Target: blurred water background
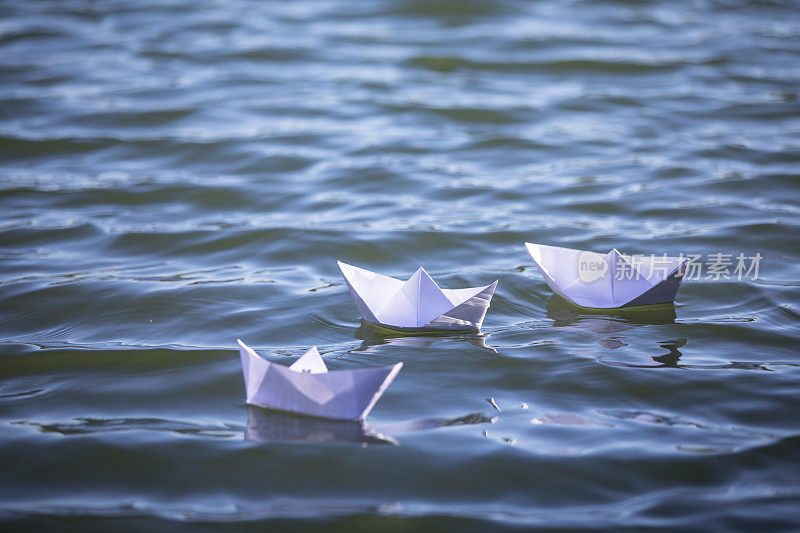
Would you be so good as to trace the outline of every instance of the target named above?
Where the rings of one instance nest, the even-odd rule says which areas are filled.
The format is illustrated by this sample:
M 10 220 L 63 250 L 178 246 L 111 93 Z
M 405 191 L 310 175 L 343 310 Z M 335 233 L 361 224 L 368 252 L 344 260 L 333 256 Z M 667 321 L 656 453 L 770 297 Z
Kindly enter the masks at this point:
M 730 530 L 798 530 L 800 518 L 800 306 L 800 6 L 793 0 L 602 1 L 414 0 L 192 1 L 0 1 L 0 521 L 8 527 L 209 529 L 313 528 L 357 529 Z M 683 284 L 674 307 L 594 314 L 570 306 L 550 292 L 522 245 L 526 241 L 606 252 L 614 246 L 629 254 L 698 254 L 707 270 Z M 363 427 L 314 421 L 247 408 L 235 339 L 241 338 L 271 360 L 287 363 L 316 344 L 332 369 L 406 363 Z M 440 337 L 390 337 L 364 329 L 336 266 L 337 259 L 400 278 L 423 266 L 447 289 L 500 282 L 481 334 Z M 738 255 L 761 257 L 759 273 L 734 274 Z M 713 258 L 729 271 L 706 276 Z

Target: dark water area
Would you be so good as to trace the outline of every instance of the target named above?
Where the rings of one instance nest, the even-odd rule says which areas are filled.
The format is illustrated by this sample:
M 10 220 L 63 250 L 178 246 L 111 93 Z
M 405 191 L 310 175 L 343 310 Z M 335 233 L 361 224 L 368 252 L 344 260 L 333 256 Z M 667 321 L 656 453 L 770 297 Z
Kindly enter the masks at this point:
M 800 10 L 797 1 L 466 1 L 60 1 L 0 2 L 0 522 L 1 528 L 209 530 L 330 529 L 797 531 L 800 527 Z M 553 296 L 522 245 L 525 241 L 589 250 L 702 256 L 703 274 L 684 281 L 674 306 L 594 313 Z M 331 370 L 406 363 L 364 424 L 328 422 L 246 407 L 236 338 L 285 365 L 316 344 Z M 480 334 L 401 337 L 363 327 L 336 264 L 338 260 L 404 279 L 422 265 L 446 289 L 500 283 Z M 739 255 L 760 259 L 758 272 L 735 272 Z

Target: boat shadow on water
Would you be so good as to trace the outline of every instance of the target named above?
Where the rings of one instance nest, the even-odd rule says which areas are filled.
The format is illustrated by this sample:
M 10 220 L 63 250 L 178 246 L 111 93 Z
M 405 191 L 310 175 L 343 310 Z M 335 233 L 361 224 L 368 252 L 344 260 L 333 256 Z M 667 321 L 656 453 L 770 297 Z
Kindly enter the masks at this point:
M 249 405 L 246 431 L 244 436 L 245 440 L 257 442 L 280 441 L 333 442 L 347 442 L 373 444 L 387 444 L 398 445 L 397 440 L 373 430 L 363 421 L 354 421 L 320 418 L 261 408 Z
M 388 444 L 396 446 L 400 444 L 398 440 L 381 432 L 386 431 L 401 433 L 435 429 L 445 427 L 496 423 L 498 416 L 490 417 L 478 412 L 450 418 L 430 418 L 385 424 L 381 425 L 381 431 L 368 425 L 365 421 L 356 421 L 338 420 L 314 417 L 273 410 L 252 406 L 247 406 L 247 424 L 244 436 L 244 440 L 256 442 L 307 442 L 311 443 L 346 442 L 361 444 Z
M 658 326 L 675 324 L 677 316 L 674 304 L 664 304 L 626 308 L 604 309 L 594 309 L 577 306 L 554 294 L 546 303 L 546 315 L 552 322 L 553 327 L 588 331 L 599 335 L 598 344 L 604 348 L 612 350 L 629 346 L 625 341 L 626 337 L 620 333 L 646 326 Z M 683 354 L 679 349 L 688 343 L 686 338 L 667 340 L 653 340 L 659 347 L 665 349 L 668 353 L 649 356 L 654 364 L 637 364 L 602 361 L 606 364 L 639 367 L 680 367 L 679 361 Z
M 353 351 L 369 353 L 375 351 L 377 347 L 386 345 L 401 346 L 416 348 L 424 348 L 432 346 L 436 341 L 449 340 L 464 341 L 476 347 L 494 352 L 497 351 L 486 345 L 487 334 L 476 331 L 462 332 L 425 330 L 409 331 L 392 329 L 370 323 L 362 320 L 360 326 L 354 331 L 354 338 L 363 341 L 361 345 Z

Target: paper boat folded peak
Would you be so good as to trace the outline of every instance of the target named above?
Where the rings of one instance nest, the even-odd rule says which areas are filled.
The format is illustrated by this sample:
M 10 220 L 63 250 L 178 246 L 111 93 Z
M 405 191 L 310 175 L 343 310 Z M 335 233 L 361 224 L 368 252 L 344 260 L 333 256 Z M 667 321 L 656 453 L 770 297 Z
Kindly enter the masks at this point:
M 604 255 L 592 252 L 537 244 L 525 243 L 526 247 L 550 288 L 559 295 L 579 306 L 591 308 L 614 308 L 673 303 L 685 271 L 688 258 L 661 256 L 627 256 L 614 249 Z
M 355 420 L 365 419 L 383 393 L 395 378 L 404 364 L 400 363 L 386 367 L 329 371 L 315 346 L 310 349 L 289 367 L 267 361 L 238 339 L 246 391 L 246 400 L 248 404 L 275 410 L 285 411 L 332 419 Z
M 476 331 L 480 329 L 498 282 L 482 287 L 455 289 L 441 289 L 421 266 L 407 281 L 403 281 L 343 263 L 339 260 L 338 265 L 362 318 L 367 322 L 402 330 Z

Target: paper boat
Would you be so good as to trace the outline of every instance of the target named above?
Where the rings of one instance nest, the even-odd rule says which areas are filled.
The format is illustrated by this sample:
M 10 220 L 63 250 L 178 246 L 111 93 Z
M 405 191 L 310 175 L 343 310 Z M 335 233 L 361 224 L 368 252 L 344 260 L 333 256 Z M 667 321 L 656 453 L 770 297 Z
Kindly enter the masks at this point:
M 271 409 L 327 418 L 349 420 L 363 420 L 368 414 L 402 367 L 402 363 L 387 367 L 347 370 L 329 371 L 315 346 L 310 349 L 289 367 L 267 361 L 238 339 L 246 391 L 246 400 L 248 404 Z
M 669 303 L 673 302 L 685 271 L 686 258 L 660 256 L 644 257 L 639 260 L 635 257 L 623 255 L 615 249 L 604 255 L 591 252 L 537 244 L 525 243 L 527 248 L 549 287 L 556 293 L 577 305 L 592 308 L 614 308 Z
M 487 286 L 459 289 L 441 289 L 421 266 L 406 282 L 343 263 L 337 262 L 362 318 L 367 322 L 403 330 L 431 330 L 468 331 L 480 329 L 498 281 Z

